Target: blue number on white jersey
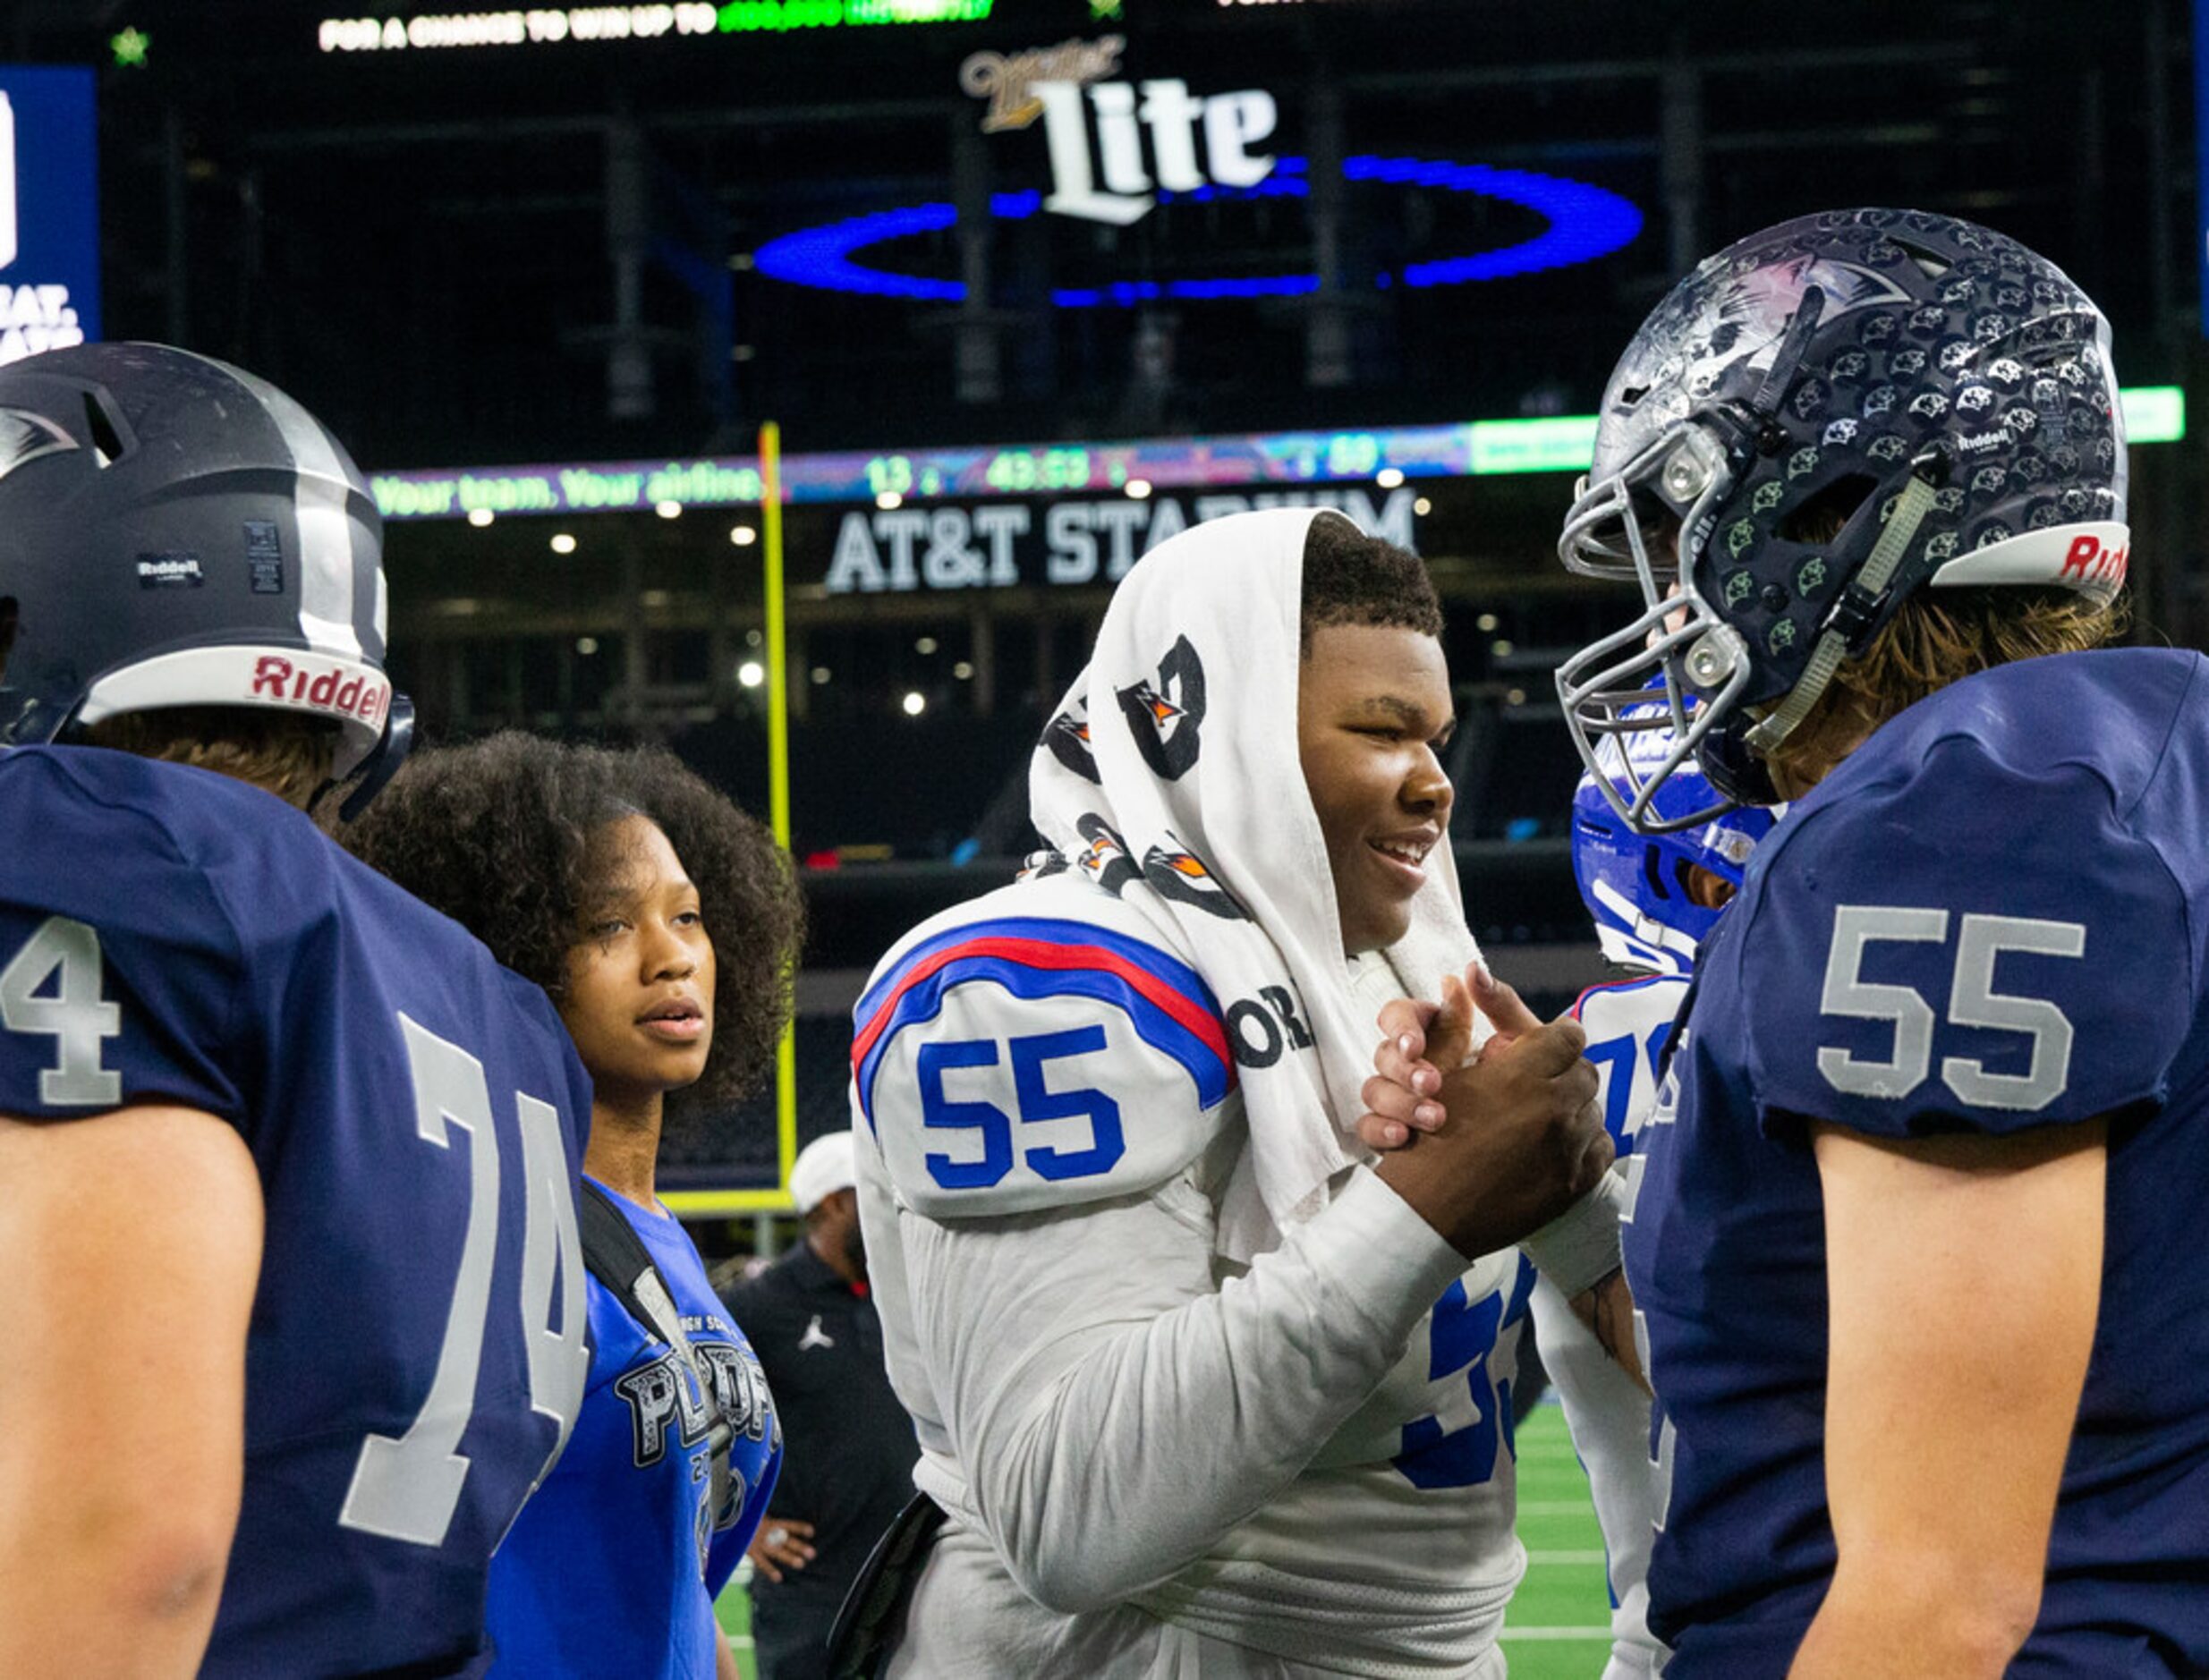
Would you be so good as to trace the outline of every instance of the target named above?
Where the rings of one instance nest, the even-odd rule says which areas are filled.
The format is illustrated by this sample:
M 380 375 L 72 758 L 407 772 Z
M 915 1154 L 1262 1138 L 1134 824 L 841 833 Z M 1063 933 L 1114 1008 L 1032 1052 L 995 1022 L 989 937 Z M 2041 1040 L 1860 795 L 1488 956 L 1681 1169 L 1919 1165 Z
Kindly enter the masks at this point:
M 1093 1024 L 1057 1032 L 1013 1037 L 1004 1041 L 1014 1077 L 1019 1122 L 1029 1124 L 1075 1116 L 1087 1119 L 1092 1130 L 1087 1146 L 1077 1150 L 1045 1145 L 1021 1149 L 1020 1159 L 1039 1176 L 1054 1182 L 1107 1174 L 1126 1152 L 1119 1107 L 1113 1099 L 1093 1086 L 1052 1091 L 1044 1067 L 1049 1062 L 1106 1049 L 1108 1038 L 1102 1025 Z M 990 1039 L 932 1041 L 921 1046 L 916 1059 L 923 1125 L 931 1130 L 978 1132 L 981 1158 L 959 1159 L 947 1153 L 928 1152 L 923 1160 L 930 1177 L 946 1189 L 988 1188 L 1001 1183 L 1015 1163 L 1012 1123 L 1004 1110 L 985 1101 L 950 1099 L 944 1092 L 946 1069 L 995 1067 L 999 1064 L 999 1043 Z
M 878 1138 L 889 1177 L 907 1203 L 933 1218 L 1030 1210 L 1149 1189 L 1195 1158 L 1216 1131 L 1218 1111 L 1236 1082 L 1227 1029 L 1211 991 L 1193 969 L 1160 947 L 1095 921 L 1040 916 L 980 916 L 920 937 L 887 959 L 856 1009 L 853 1068 L 859 1110 Z
M 1525 1317 L 1537 1273 L 1522 1255 L 1508 1298 L 1500 1287 L 1471 1302 L 1462 1278 L 1452 1283 L 1431 1314 L 1429 1380 L 1440 1380 L 1463 1371 L 1462 1394 L 1452 1388 L 1439 1413 L 1408 1421 L 1402 1430 L 1402 1449 L 1392 1464 L 1413 1485 L 1428 1489 L 1480 1485 L 1494 1478 L 1500 1454 L 1515 1454 L 1513 1399 L 1518 1327 Z
M 1660 1063 L 1689 981 L 1679 976 L 1653 975 L 1592 987 L 1576 1000 L 1571 1012 L 1585 1029 L 1590 1041 L 1583 1054 L 1599 1071 L 1605 1127 L 1612 1138 L 1619 1159 L 1633 1158 L 1644 1121 L 1655 1095 Z

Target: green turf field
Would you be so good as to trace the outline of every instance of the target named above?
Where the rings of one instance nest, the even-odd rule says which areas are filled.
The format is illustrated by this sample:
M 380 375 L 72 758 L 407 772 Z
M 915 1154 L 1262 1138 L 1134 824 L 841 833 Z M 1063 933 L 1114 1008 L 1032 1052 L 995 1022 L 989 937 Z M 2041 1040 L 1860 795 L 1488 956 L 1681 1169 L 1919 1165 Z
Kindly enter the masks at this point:
M 1602 1538 L 1589 1497 L 1586 1480 L 1574 1454 L 1560 1407 L 1552 1403 L 1537 1406 L 1517 1433 L 1519 1532 L 1529 1555 L 1529 1569 L 1508 1610 L 1503 1644 L 1512 1675 L 1521 1680 L 1595 1680 L 1608 1657 L 1610 1607 Z
M 1607 1659 L 1610 1616 L 1602 1538 L 1590 1503 L 1585 1479 L 1574 1455 L 1560 1408 L 1552 1404 L 1539 1406 L 1518 1433 L 1519 1531 L 1529 1554 L 1529 1571 L 1510 1608 L 1503 1642 L 1512 1675 L 1519 1680 L 1595 1680 Z M 742 1587 L 733 1582 L 718 1605 L 746 1680 L 752 1680 L 747 1603 Z

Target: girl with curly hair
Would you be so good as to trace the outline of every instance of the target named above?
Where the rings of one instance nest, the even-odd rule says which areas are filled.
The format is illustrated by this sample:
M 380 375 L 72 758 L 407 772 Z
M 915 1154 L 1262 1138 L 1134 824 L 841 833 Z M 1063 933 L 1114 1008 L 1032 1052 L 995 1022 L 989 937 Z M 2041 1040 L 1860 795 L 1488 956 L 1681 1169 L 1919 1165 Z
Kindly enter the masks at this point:
M 790 977 L 803 917 L 786 858 L 763 828 L 665 751 L 585 748 L 507 732 L 472 744 L 419 753 L 342 839 L 358 856 L 478 936 L 503 963 L 545 988 L 595 1087 L 584 1169 L 643 1244 L 681 1319 L 675 1346 L 592 1274 L 586 1287 L 593 1353 L 588 1391 L 564 1454 L 493 1559 L 487 1618 L 502 1673 L 532 1676 L 614 1675 L 700 1680 L 736 1672 L 711 1608 L 765 1510 L 781 1458 L 781 1430 L 755 1356 L 711 1291 L 695 1247 L 656 1198 L 656 1160 L 671 1115 L 735 1100 L 763 1079 L 790 1008 Z

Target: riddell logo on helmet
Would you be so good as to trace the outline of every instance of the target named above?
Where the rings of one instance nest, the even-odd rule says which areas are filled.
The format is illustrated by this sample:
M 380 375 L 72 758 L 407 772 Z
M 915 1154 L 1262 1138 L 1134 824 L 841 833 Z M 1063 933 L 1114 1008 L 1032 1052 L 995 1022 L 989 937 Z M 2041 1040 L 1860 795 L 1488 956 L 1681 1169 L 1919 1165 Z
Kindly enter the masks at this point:
M 2079 534 L 2070 541 L 2059 576 L 2059 581 L 2099 583 L 2115 589 L 2123 585 L 2128 564 L 2128 547 L 2107 547 L 2091 532 Z
M 379 720 L 388 701 L 389 687 L 386 683 L 334 666 L 327 666 L 276 655 L 263 655 L 257 660 L 250 692 L 253 697 L 356 718 L 369 724 Z

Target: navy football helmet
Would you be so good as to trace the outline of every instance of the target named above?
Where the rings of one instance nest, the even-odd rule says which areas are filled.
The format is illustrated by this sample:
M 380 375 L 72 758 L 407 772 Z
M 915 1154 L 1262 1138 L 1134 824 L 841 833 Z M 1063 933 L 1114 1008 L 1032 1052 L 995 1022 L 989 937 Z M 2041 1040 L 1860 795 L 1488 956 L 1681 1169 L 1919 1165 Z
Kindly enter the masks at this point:
M 117 714 L 190 705 L 276 708 L 327 719 L 340 730 L 336 775 L 361 776 L 349 813 L 395 769 L 411 736 L 412 708 L 384 674 L 386 607 L 379 516 L 363 477 L 337 440 L 289 396 L 236 368 L 181 350 L 143 344 L 94 344 L 49 352 L 0 368 L 0 746 L 49 742 Z
M 1602 742 L 1598 754 L 1606 770 L 1584 774 L 1575 794 L 1571 849 L 1576 877 L 1607 962 L 1671 974 L 1686 974 L 1721 909 L 1696 904 L 1686 871 L 1691 867 L 1705 870 L 1738 888 L 1750 856 L 1783 811 L 1746 806 L 1686 827 L 1673 820 L 1722 802 L 1693 762 L 1681 764 L 1652 790 L 1646 813 L 1665 827 L 1651 834 L 1637 830 L 1618 809 L 1626 785 L 1620 752 L 1631 751 L 1651 769 L 1670 754 L 1672 741 L 1661 700 L 1644 708 L 1661 726 Z
M 1873 208 L 1810 215 L 1752 235 L 1706 260 L 1657 306 L 1615 369 L 1602 401 L 1593 460 L 1560 536 L 1559 556 L 1574 572 L 1635 579 L 1644 598 L 1641 616 L 1561 665 L 1558 689 L 1577 748 L 1592 770 L 1602 741 L 1661 729 L 1673 737 L 1662 759 L 1628 751 L 1623 783 L 1598 775 L 1623 816 L 1645 832 L 1691 829 L 1738 802 L 1770 803 L 1776 796 L 1760 759 L 1799 725 L 1842 660 L 1861 652 L 1910 594 L 1924 586 L 2066 586 L 2097 600 L 2113 598 L 2125 575 L 2127 461 L 2105 318 L 2057 267 L 2006 236 L 1948 216 Z M 1703 809 L 1659 809 L 1655 793 L 1695 759 L 1714 790 Z M 1660 675 L 1666 704 L 1651 708 L 1644 689 Z

